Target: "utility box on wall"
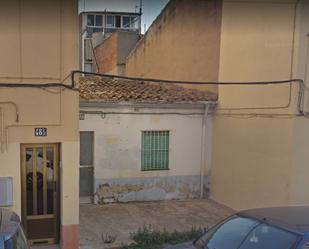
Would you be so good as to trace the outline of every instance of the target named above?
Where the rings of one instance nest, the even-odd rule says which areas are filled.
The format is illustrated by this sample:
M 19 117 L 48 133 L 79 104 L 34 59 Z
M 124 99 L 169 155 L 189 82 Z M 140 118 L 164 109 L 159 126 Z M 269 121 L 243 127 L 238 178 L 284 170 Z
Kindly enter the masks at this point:
M 0 207 L 3 206 L 12 206 L 13 204 L 13 178 L 11 177 L 0 177 Z

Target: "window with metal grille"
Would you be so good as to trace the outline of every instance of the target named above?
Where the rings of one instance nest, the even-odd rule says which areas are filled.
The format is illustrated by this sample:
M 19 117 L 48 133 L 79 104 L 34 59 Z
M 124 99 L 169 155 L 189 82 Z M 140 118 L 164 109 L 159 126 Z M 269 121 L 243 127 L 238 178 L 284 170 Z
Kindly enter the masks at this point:
M 152 170 L 165 170 L 169 169 L 169 131 L 142 131 L 142 138 L 141 161 L 141 168 L 143 171 Z

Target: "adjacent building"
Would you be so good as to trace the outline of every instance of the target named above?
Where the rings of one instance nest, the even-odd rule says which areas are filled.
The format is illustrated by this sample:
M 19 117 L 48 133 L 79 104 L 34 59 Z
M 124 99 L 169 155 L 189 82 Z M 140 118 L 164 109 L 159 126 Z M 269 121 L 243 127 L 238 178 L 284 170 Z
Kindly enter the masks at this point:
M 309 197 L 306 190 L 309 186 L 308 153 L 308 95 L 307 87 L 308 81 L 309 5 L 307 0 L 287 0 L 267 1 L 247 0 L 235 1 L 231 0 L 211 1 L 196 0 L 193 5 L 190 1 L 171 0 L 127 58 L 126 63 L 126 75 L 177 80 L 241 82 L 282 80 L 296 78 L 303 79 L 305 84 L 300 91 L 299 81 L 280 85 L 230 86 L 222 85 L 208 89 L 218 93 L 218 104 L 214 112 L 211 172 L 210 177 L 210 197 L 235 209 L 243 209 L 253 207 L 309 203 Z
M 14 1 L 1 1 L 0 27 L 1 31 L 0 48 L 1 59 L 0 66 L 0 205 L 13 210 L 20 216 L 28 238 L 31 244 L 60 244 L 62 248 L 78 249 L 79 199 L 78 191 L 79 175 L 78 163 L 79 153 L 79 130 L 78 126 L 79 98 L 78 93 L 69 78 L 71 71 L 79 68 L 79 43 L 78 10 L 77 1 L 73 0 L 59 1 L 52 0 L 36 1 Z
M 204 1 L 206 0 L 189 1 L 171 0 L 168 3 L 149 28 L 147 32 L 127 58 L 126 63 L 126 76 L 168 79 L 172 79 L 187 81 L 218 81 L 219 67 L 220 43 L 221 11 L 222 13 L 221 1 L 214 0 Z M 217 86 L 208 86 L 204 88 L 217 93 Z
M 98 11 L 80 12 L 80 22 L 81 44 L 81 70 L 89 72 L 97 72 L 97 67 L 98 63 L 94 55 L 94 49 L 96 45 L 106 38 L 112 33 L 118 30 L 134 31 L 140 34 L 141 32 L 141 9 L 140 12 L 120 12 Z
M 80 144 L 81 151 L 80 164 L 80 193 L 82 202 L 91 202 L 94 195 L 94 202 L 102 204 L 116 202 L 162 200 L 190 198 L 207 196 L 209 192 L 210 161 L 211 151 L 212 120 L 208 114 L 216 105 L 217 95 L 211 92 L 184 88 L 179 86 L 168 86 L 156 83 L 111 78 L 87 77 L 80 79 Z
M 214 129 L 211 197 L 220 202 L 237 209 L 265 206 L 275 206 L 293 204 L 309 204 L 309 197 L 306 190 L 309 186 L 307 178 L 309 174 L 308 161 L 308 148 L 309 120 L 306 113 L 308 109 L 308 93 L 306 89 L 299 105 L 299 85 L 296 81 L 290 84 L 261 86 L 219 86 L 219 104 L 214 117 Z M 223 4 L 222 13 L 219 81 L 269 81 L 296 78 L 303 79 L 305 86 L 309 84 L 308 80 L 309 10 L 309 1 L 280 0 L 276 1 L 234 1 L 224 0 Z M 304 110 L 303 114 L 298 110 L 298 106 Z
M 118 30 L 110 35 L 94 48 L 94 55 L 96 59 L 97 65 L 97 72 L 102 73 L 116 75 L 120 75 L 124 76 L 125 74 L 126 63 L 126 59 L 128 55 L 134 48 L 138 42 L 140 40 L 141 36 L 138 32 L 134 31 Z

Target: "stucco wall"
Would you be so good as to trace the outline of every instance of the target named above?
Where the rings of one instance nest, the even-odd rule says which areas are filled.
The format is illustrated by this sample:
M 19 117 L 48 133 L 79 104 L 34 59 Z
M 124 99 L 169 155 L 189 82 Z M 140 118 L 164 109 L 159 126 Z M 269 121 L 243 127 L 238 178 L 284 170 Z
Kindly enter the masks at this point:
M 304 169 L 306 160 L 298 161 L 302 166 L 295 167 L 293 152 L 307 143 L 300 142 L 301 138 L 294 136 L 299 132 L 305 132 L 304 124 L 295 125 L 302 119 L 291 115 L 296 113 L 297 85 L 292 85 L 291 98 L 289 103 L 290 88 L 289 84 L 280 86 L 250 86 L 246 87 L 232 86 L 219 86 L 219 105 L 214 118 L 214 131 L 211 197 L 218 201 L 237 209 L 242 209 L 256 207 L 305 203 L 303 202 L 309 198 L 298 198 L 305 195 L 304 189 L 294 187 L 295 185 L 305 187 L 308 183 L 296 183 L 295 179 L 301 179 L 302 172 L 308 174 Z M 296 78 L 293 72 L 298 65 L 295 50 L 299 45 L 294 35 L 295 1 L 284 0 L 275 2 L 267 1 L 233 1 L 225 0 L 223 4 L 219 81 L 265 81 Z M 296 20 L 296 29 L 300 24 L 299 20 Z M 283 113 L 287 116 L 277 116 Z M 299 175 L 292 180 L 293 175 Z M 296 127 L 300 128 L 295 134 Z
M 0 159 L 0 173 L 1 177 L 12 177 L 13 175 L 13 207 L 9 207 L 14 211 L 21 217 L 21 192 L 20 171 L 20 144 L 18 143 L 12 143 L 9 145 L 9 149 L 10 153 L 1 154 Z
M 219 59 L 220 39 L 221 5 L 220 1 L 211 0 L 213 1 L 196 0 L 193 5 L 191 1 L 181 0 L 171 0 L 150 27 L 148 31 L 128 57 L 126 64 L 126 74 L 129 76 L 136 76 L 188 81 L 218 81 Z M 218 90 L 215 86 L 208 86 L 207 88 L 215 92 Z
M 98 70 L 98 72 L 102 73 L 106 73 L 109 72 L 114 69 L 117 65 L 117 61 L 118 51 L 117 49 L 118 45 L 117 46 L 118 40 L 118 34 L 114 33 L 104 40 L 101 44 L 96 47 L 94 51 L 96 60 L 97 60 L 98 66 L 97 64 Z
M 103 119 L 100 115 L 90 114 L 86 114 L 85 119 L 80 121 L 80 131 L 94 131 L 94 160 L 95 190 L 100 196 L 109 197 L 107 201 L 119 201 L 152 200 L 194 197 L 198 197 L 200 192 L 201 143 L 202 131 L 202 115 L 187 116 L 183 115 L 137 115 L 119 114 L 107 115 Z M 169 170 L 155 171 L 141 171 L 141 132 L 144 130 L 170 130 L 170 136 Z M 207 161 L 205 171 L 205 185 L 208 190 L 209 184 L 209 165 L 211 146 L 211 120 L 208 120 L 207 135 Z M 187 110 L 159 109 L 141 110 L 140 108 L 139 112 L 183 112 L 187 113 L 194 112 L 204 112 L 201 110 Z M 111 111 L 116 112 L 130 111 L 134 110 L 133 108 L 121 108 Z M 105 112 L 111 110 L 103 109 L 95 109 Z
M 55 0 L 57 1 L 46 0 L 40 1 L 36 0 L 22 1 L 20 5 L 18 0 L 14 0 L 7 2 L 1 2 L 0 5 L 1 10 L 0 25 L 3 35 L 0 41 L 0 52 L 3 58 L 0 62 L 0 82 L 6 82 L 10 81 L 15 82 L 18 80 L 26 82 L 32 82 L 36 79 L 38 82 L 47 81 L 59 82 L 67 76 L 71 70 L 79 68 L 79 52 L 78 35 L 78 17 L 76 17 L 76 11 L 75 2 L 71 0 L 67 1 Z
M 120 30 L 113 33 L 97 46 L 94 51 L 95 53 L 95 57 L 97 61 L 98 65 L 98 72 L 103 73 L 107 73 L 119 75 L 124 75 L 124 70 L 126 58 L 129 53 L 133 49 L 140 37 L 139 33 L 132 31 L 124 31 Z
M 117 63 L 120 64 L 125 64 L 126 62 L 126 58 L 128 55 L 134 48 L 139 40 L 141 36 L 138 32 L 130 31 L 119 31 L 117 32 L 118 38 L 118 54 Z
M 20 144 L 25 143 L 59 143 L 61 158 L 61 196 L 60 201 L 62 206 L 61 219 L 61 230 L 78 237 L 78 173 L 79 143 L 78 116 L 78 107 L 79 101 L 78 92 L 59 88 L 18 88 L 9 87 L 0 89 L 0 108 L 4 115 L 0 119 L 0 140 L 2 147 L 0 154 L 0 176 L 13 176 L 13 192 L 14 204 L 10 208 L 21 215 L 21 207 Z M 79 42 L 77 2 L 73 0 L 57 1 L 46 0 L 40 1 L 36 0 L 24 1 L 14 0 L 0 3 L 0 27 L 2 31 L 0 42 L 0 52 L 2 56 L 0 62 L 0 83 L 58 83 L 63 82 L 70 85 L 70 81 L 67 77 L 73 69 L 79 69 Z M 76 242 L 67 237 L 61 236 L 63 248 L 76 248 Z M 34 127 L 46 127 L 48 131 L 47 137 L 34 137 Z M 18 112 L 18 120 L 15 118 Z
M 291 180 L 290 199 L 291 203 L 297 202 L 303 204 L 309 204 L 309 196 L 306 190 L 309 188 L 309 184 L 308 180 L 309 172 L 308 162 L 309 158 L 308 150 L 309 146 L 309 118 L 306 117 L 295 119 L 293 130 L 294 134 L 293 139 L 293 166 L 290 173 Z M 297 20 L 299 24 L 296 28 L 296 36 L 295 40 L 298 45 L 295 50 L 295 64 L 294 77 L 303 79 L 308 88 L 309 82 L 309 45 L 309 1 L 302 1 L 298 6 L 298 11 Z M 306 91 L 304 102 L 304 109 L 307 113 L 309 109 L 309 98 L 308 91 Z

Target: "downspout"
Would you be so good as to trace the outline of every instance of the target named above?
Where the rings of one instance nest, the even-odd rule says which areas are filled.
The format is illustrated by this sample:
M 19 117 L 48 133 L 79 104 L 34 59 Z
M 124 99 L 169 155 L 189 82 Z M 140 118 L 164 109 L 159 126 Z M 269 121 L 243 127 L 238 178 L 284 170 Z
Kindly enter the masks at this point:
M 1 153 L 2 153 L 4 152 L 3 143 L 4 138 L 3 140 L 4 132 L 4 119 L 3 108 L 0 107 L 0 111 L 1 123 L 1 134 L 0 141 Z
M 204 113 L 202 123 L 202 132 L 201 151 L 201 156 L 200 175 L 200 199 L 203 199 L 204 195 L 204 173 L 206 162 L 206 136 L 207 120 L 209 109 L 209 103 L 206 103 L 204 107 Z

